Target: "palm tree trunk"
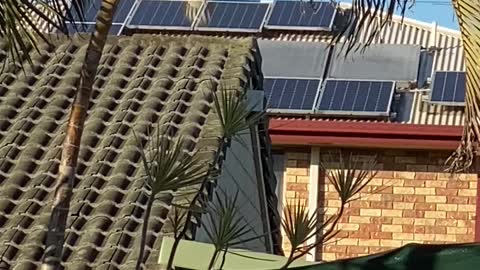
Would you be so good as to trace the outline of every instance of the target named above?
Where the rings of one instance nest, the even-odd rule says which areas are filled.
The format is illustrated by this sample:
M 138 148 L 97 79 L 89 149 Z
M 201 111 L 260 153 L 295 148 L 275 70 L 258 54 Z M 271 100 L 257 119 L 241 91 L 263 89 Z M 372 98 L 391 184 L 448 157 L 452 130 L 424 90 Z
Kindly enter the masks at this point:
M 148 200 L 146 210 L 144 216 L 144 221 L 142 226 L 142 230 L 140 247 L 139 254 L 136 265 L 135 269 L 137 270 L 141 270 L 141 266 L 143 262 L 143 260 L 145 249 L 147 237 L 148 227 L 149 220 L 154 200 L 155 199 L 153 194 L 151 195 L 150 195 Z
M 59 169 L 59 175 L 55 184 L 54 198 L 47 236 L 45 253 L 43 258 L 42 269 L 45 270 L 57 269 L 60 265 L 65 235 L 66 226 L 73 189 L 73 185 L 77 163 L 81 139 L 88 108 L 93 85 L 102 53 L 113 19 L 117 5 L 120 0 L 103 0 L 101 8 L 97 16 L 97 20 L 94 33 L 92 33 L 87 49 L 83 65 L 80 76 L 80 83 L 72 107 L 66 131 L 66 137 L 64 141 Z
M 455 11 L 459 22 L 465 58 L 467 82 L 466 93 L 465 120 L 464 130 L 461 144 L 455 153 L 449 159 L 450 166 L 449 171 L 456 172 L 464 171 L 472 165 L 475 153 L 477 150 L 480 137 L 480 38 L 478 30 L 480 25 L 480 4 L 478 1 L 464 0 L 452 0 Z

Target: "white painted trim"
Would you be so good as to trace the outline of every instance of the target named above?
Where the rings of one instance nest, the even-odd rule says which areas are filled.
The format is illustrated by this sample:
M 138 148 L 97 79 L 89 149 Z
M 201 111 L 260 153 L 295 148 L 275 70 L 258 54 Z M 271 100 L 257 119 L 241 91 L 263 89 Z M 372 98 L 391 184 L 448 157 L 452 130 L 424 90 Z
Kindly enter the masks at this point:
M 312 147 L 310 157 L 310 166 L 309 173 L 310 177 L 309 184 L 309 195 L 308 204 L 310 215 L 314 214 L 317 209 L 318 205 L 318 191 L 320 156 L 320 151 L 319 147 Z M 311 250 L 311 252 L 306 256 L 307 261 L 316 261 L 316 257 L 317 251 L 316 247 Z M 308 244 L 312 244 L 316 242 L 317 238 L 316 236 L 308 241 Z

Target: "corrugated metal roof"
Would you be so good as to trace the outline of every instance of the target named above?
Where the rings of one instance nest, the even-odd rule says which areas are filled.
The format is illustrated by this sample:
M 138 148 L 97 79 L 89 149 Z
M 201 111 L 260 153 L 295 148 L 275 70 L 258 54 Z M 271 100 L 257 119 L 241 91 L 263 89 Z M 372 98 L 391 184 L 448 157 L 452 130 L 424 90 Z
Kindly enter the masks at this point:
M 438 49 L 435 54 L 434 65 L 434 70 L 465 71 L 463 55 L 463 50 L 460 32 L 442 27 L 437 26 L 435 23 L 426 23 L 406 18 L 402 19 L 398 16 L 394 16 L 392 22 L 383 31 L 373 43 L 398 44 L 411 44 L 420 45 L 425 48 L 434 47 Z M 428 91 L 416 91 L 414 95 L 414 101 L 411 107 L 411 118 L 404 123 L 415 124 L 446 125 L 463 125 L 464 119 L 463 107 L 452 107 L 437 105 L 433 105 L 425 101 L 428 96 Z M 301 41 L 322 42 L 328 42 L 331 38 L 326 34 L 319 34 L 315 35 L 295 35 L 295 40 Z M 364 43 L 372 30 L 372 25 L 361 30 L 362 34 L 359 41 Z M 292 40 L 291 34 L 284 34 L 276 37 L 276 39 L 283 40 Z

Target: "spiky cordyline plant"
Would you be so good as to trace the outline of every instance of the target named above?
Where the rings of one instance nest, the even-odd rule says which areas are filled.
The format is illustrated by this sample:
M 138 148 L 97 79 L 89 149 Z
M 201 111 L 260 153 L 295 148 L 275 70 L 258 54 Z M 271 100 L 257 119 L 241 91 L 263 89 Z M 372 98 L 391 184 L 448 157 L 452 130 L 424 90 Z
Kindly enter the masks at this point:
M 224 252 L 224 255 L 218 269 L 222 268 L 225 261 L 225 255 L 228 251 L 229 247 L 240 244 L 243 244 L 258 238 L 262 236 L 239 240 L 252 231 L 247 220 L 240 214 L 237 207 L 238 191 L 236 192 L 234 196 L 230 196 L 220 189 L 215 194 L 216 201 L 207 208 L 207 222 L 202 222 L 207 236 L 214 247 L 214 253 L 213 253 L 207 269 L 213 269 L 221 253 Z M 221 192 L 222 196 L 219 195 Z
M 446 161 L 448 171 L 454 173 L 468 170 L 471 166 L 478 150 L 480 138 L 480 34 L 478 30 L 480 26 L 480 2 L 469 0 L 451 0 L 459 23 L 465 57 L 466 75 L 466 89 L 465 122 L 461 142 L 457 149 Z M 393 15 L 396 11 L 403 18 L 406 10 L 415 5 L 415 0 L 352 0 L 351 10 L 347 12 L 345 24 L 333 35 L 332 44 L 342 43 L 346 46 L 345 55 L 353 50 L 364 49 L 379 38 L 385 28 L 389 27 Z M 311 8 L 315 8 L 314 0 L 309 0 Z M 367 26 L 370 31 L 366 35 L 364 30 Z M 335 0 L 330 1 L 336 4 Z
M 245 91 L 240 91 L 233 87 L 229 87 L 228 85 L 220 85 L 220 91 L 214 92 L 214 98 L 215 108 L 219 118 L 223 135 L 227 142 L 231 141 L 235 136 L 240 135 L 244 131 L 249 129 L 253 123 L 257 123 L 261 118 L 265 116 L 265 112 L 252 113 L 249 109 L 246 96 L 247 95 Z
M 328 160 L 320 162 L 321 168 L 326 172 L 326 176 L 335 189 L 339 196 L 340 202 L 340 207 L 337 213 L 329 217 L 323 222 L 323 217 L 324 213 L 323 209 L 315 209 L 311 212 L 304 203 L 298 200 L 288 201 L 284 211 L 284 216 L 282 220 L 282 227 L 291 246 L 291 250 L 286 263 L 282 269 L 287 269 L 290 264 L 297 259 L 302 257 L 307 254 L 316 247 L 323 244 L 337 234 L 336 226 L 343 214 L 347 204 L 356 197 L 363 188 L 375 177 L 377 173 L 376 169 L 377 161 L 376 157 L 371 157 L 363 158 L 352 153 L 345 154 L 340 151 L 334 154 L 332 153 L 327 154 Z M 313 243 L 307 243 L 310 239 L 314 239 Z
M 206 175 L 205 165 L 197 158 L 196 153 L 189 153 L 185 151 L 183 138 L 181 137 L 174 139 L 160 133 L 161 129 L 158 126 L 154 136 L 149 136 L 148 142 L 150 146 L 146 152 L 140 142 L 141 157 L 146 175 L 145 180 L 146 185 L 150 192 L 144 217 L 139 255 L 135 269 L 139 270 L 143 261 L 143 256 L 146 243 L 146 238 L 151 209 L 155 200 L 161 199 L 162 193 L 168 191 L 175 191 L 196 185 L 201 184 Z M 137 136 L 137 141 L 140 141 Z
M 244 131 L 249 129 L 255 123 L 265 116 L 264 112 L 256 113 L 251 113 L 248 106 L 245 93 L 241 93 L 236 88 L 223 85 L 217 88 L 217 82 L 211 79 L 207 79 L 199 82 L 200 84 L 206 82 L 210 83 L 210 92 L 205 95 L 213 94 L 215 110 L 219 118 L 222 131 L 222 142 L 219 147 L 214 161 L 210 165 L 206 176 L 199 190 L 203 190 L 208 181 L 213 181 L 219 172 L 216 167 L 221 157 L 220 153 L 223 151 L 224 146 L 228 146 L 232 139 L 239 135 Z M 185 237 L 192 221 L 192 213 L 191 209 L 195 208 L 199 201 L 201 192 L 199 192 L 193 198 L 186 210 L 185 224 L 183 224 L 182 229 L 179 234 L 175 234 L 175 238 L 166 268 L 168 270 L 172 268 L 177 248 L 181 239 Z

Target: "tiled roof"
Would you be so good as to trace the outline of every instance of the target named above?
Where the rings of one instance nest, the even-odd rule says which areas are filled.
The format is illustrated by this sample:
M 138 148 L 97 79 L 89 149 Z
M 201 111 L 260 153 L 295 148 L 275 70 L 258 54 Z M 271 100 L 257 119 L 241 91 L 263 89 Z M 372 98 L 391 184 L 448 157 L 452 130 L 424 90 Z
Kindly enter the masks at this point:
M 142 219 L 146 200 L 143 185 L 140 157 L 133 131 L 142 135 L 155 122 L 191 140 L 190 147 L 198 149 L 206 162 L 212 161 L 219 144 L 220 131 L 216 114 L 212 114 L 213 96 L 204 93 L 208 84 L 196 84 L 202 79 L 214 77 L 244 90 L 256 72 L 255 40 L 251 39 L 229 40 L 197 36 L 181 37 L 135 35 L 130 37 L 112 37 L 107 43 L 94 86 L 91 105 L 84 132 L 69 219 L 63 260 L 66 269 L 131 269 L 137 257 Z M 11 62 L 0 76 L 0 262 L 9 269 L 35 269 L 41 260 L 52 198 L 53 185 L 57 174 L 65 127 L 88 40 L 84 37 L 76 37 L 72 40 L 54 39 L 55 46 L 40 45 L 41 51 L 33 55 L 35 65 L 24 73 Z M 170 208 L 163 202 L 155 201 L 149 231 L 147 252 L 151 261 L 160 247 L 160 231 Z M 0 43 L 0 59 L 6 59 L 5 44 Z M 195 78 L 187 82 L 183 77 Z

